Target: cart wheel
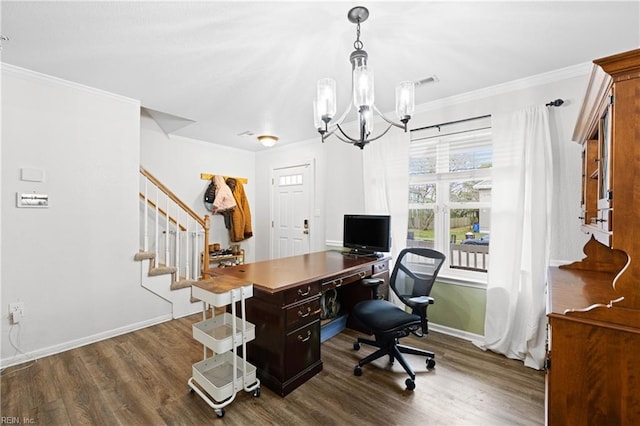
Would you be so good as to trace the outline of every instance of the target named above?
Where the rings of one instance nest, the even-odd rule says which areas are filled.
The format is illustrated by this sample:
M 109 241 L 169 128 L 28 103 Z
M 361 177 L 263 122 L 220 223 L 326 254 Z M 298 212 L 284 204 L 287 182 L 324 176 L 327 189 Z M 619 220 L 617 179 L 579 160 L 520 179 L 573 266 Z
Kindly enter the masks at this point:
M 355 343 L 354 341 L 353 348 L 356 352 L 357 351 L 360 349 L 360 344 L 357 340 Z
M 406 379 L 405 383 L 407 390 L 413 391 L 415 388 L 415 382 L 411 378 L 407 378 L 409 379 Z
M 189 387 L 189 393 L 194 393 L 195 392 L 193 388 Z
M 221 409 L 215 409 L 215 411 L 218 417 L 220 418 L 224 417 L 225 412 L 224 408 L 219 408 Z
M 431 358 L 428 358 L 426 361 L 426 365 L 427 369 L 432 369 L 435 367 L 436 363 L 435 359 Z
M 354 375 L 357 376 L 361 376 L 362 374 L 362 370 L 361 366 L 357 365 L 354 369 Z
M 260 387 L 256 388 L 253 392 L 253 397 L 257 397 L 256 398 L 260 397 L 261 394 Z

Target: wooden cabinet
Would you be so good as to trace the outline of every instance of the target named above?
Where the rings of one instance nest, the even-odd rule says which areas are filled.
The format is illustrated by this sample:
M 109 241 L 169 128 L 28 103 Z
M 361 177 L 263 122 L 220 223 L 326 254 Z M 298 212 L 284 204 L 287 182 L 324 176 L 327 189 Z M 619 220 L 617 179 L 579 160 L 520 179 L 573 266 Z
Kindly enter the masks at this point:
M 640 423 L 640 222 L 638 212 L 640 205 L 640 49 L 596 60 L 574 134 L 574 139 L 583 145 L 583 176 L 581 229 L 593 236 L 583 249 L 586 257 L 581 261 L 551 269 L 549 276 L 549 342 L 547 388 L 547 416 L 549 425 L 601 424 L 620 425 Z

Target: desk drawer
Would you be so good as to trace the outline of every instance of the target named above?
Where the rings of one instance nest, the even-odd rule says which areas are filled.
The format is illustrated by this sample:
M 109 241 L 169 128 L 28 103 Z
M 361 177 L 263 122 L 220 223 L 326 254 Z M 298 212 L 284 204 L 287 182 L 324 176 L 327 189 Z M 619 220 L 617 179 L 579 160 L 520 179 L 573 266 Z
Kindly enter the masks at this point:
M 305 299 L 320 295 L 320 282 L 315 282 L 306 284 L 284 291 L 284 306 L 289 305 Z
M 373 265 L 373 275 L 379 274 L 379 273 L 383 272 L 388 271 L 389 267 L 389 260 L 384 260 L 384 261 L 377 263 Z
M 286 329 L 290 330 L 298 328 L 314 320 L 319 319 L 320 311 L 320 299 L 317 297 L 309 301 L 286 309 Z
M 322 292 L 348 284 L 358 281 L 372 274 L 368 267 L 351 273 L 336 277 L 330 280 L 322 282 Z
M 285 375 L 285 380 L 289 380 L 295 376 L 320 360 L 320 321 L 316 319 L 313 323 L 289 333 L 286 338 Z

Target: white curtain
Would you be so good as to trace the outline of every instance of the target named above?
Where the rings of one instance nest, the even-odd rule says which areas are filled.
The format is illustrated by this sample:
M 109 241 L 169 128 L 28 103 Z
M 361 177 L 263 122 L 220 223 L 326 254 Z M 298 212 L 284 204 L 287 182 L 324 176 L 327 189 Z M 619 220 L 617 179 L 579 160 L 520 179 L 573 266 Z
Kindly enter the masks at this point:
M 365 214 L 387 214 L 391 215 L 392 250 L 390 254 L 392 259 L 391 266 L 401 249 L 406 247 L 408 218 L 409 164 L 409 154 L 410 134 L 393 129 L 384 137 L 365 146 L 363 153 L 363 178 Z
M 484 342 L 475 342 L 482 348 L 503 354 L 510 358 L 522 360 L 527 367 L 542 369 L 545 355 L 546 317 L 546 279 L 549 260 L 551 203 L 553 178 L 548 109 L 542 105 L 507 114 L 495 114 L 492 119 L 494 151 L 491 220 L 492 225 L 486 308 Z

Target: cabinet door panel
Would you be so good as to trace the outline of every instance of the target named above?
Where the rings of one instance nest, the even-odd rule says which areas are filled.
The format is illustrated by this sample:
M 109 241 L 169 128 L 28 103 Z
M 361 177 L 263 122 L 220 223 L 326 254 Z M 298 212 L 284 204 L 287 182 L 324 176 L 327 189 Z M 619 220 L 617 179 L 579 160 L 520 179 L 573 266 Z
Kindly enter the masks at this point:
M 287 335 L 286 342 L 286 352 L 285 379 L 288 380 L 320 360 L 320 321 L 318 320 Z

